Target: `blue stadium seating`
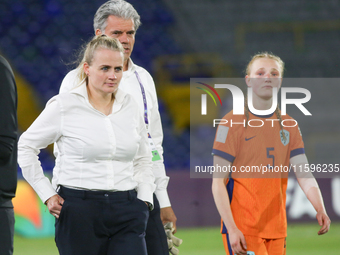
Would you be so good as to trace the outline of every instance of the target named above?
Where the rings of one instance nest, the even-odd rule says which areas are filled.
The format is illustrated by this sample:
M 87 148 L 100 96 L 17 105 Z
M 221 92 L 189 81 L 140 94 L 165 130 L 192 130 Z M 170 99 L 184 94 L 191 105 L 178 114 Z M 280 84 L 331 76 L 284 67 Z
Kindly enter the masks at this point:
M 30 0 L 2 0 L 0 6 L 0 51 L 8 58 L 15 69 L 24 76 L 27 81 L 32 85 L 41 99 L 41 105 L 43 105 L 58 92 L 61 81 L 68 71 L 75 65 L 67 65 L 75 60 L 77 51 L 93 34 L 93 17 L 98 7 L 106 1 L 100 0 L 89 1 L 75 0 L 70 1 L 64 0 L 48 0 L 44 1 Z M 141 65 L 152 73 L 152 62 L 158 55 L 180 53 L 181 51 L 167 31 L 167 27 L 174 22 L 172 15 L 160 1 L 147 0 L 142 2 L 135 0 L 130 1 L 139 13 L 141 17 L 142 25 L 136 35 L 136 43 L 132 57 L 135 63 Z M 164 143 L 166 168 L 182 168 L 188 165 L 188 145 L 183 144 L 183 139 L 173 134 L 171 127 L 171 122 L 164 107 L 161 107 L 161 114 L 163 118 L 165 139 Z M 47 153 L 43 152 L 41 158 L 47 169 L 51 169 L 53 165 L 51 158 Z

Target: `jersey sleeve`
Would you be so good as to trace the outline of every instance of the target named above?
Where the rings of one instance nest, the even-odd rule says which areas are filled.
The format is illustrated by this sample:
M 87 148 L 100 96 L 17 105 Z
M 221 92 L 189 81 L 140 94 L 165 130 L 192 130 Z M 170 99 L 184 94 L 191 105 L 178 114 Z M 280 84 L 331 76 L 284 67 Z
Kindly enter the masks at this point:
M 303 154 L 305 153 L 304 146 L 304 145 L 301 132 L 299 127 L 297 123 L 297 125 L 291 129 L 290 148 L 290 158 L 291 158 L 297 155 Z
M 216 155 L 221 157 L 231 162 L 232 164 L 234 160 L 235 160 L 238 148 L 239 138 L 238 140 L 239 132 L 239 128 L 234 126 L 235 127 L 230 127 L 230 118 L 228 113 L 221 121 L 217 128 L 214 142 L 213 146 L 212 155 Z

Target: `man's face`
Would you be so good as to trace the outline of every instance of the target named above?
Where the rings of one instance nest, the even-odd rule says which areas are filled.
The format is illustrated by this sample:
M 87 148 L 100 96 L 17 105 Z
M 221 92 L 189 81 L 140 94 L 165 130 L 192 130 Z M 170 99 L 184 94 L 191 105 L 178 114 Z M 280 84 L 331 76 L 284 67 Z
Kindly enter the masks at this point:
M 132 19 L 128 20 L 111 15 L 110 15 L 107 20 L 107 25 L 105 29 L 105 31 L 100 31 L 98 28 L 96 31 L 96 35 L 98 35 L 103 33 L 110 37 L 118 39 L 122 45 L 124 49 L 124 58 L 126 62 L 130 57 L 133 49 L 133 48 L 135 41 L 135 33 L 136 33 L 133 20 Z

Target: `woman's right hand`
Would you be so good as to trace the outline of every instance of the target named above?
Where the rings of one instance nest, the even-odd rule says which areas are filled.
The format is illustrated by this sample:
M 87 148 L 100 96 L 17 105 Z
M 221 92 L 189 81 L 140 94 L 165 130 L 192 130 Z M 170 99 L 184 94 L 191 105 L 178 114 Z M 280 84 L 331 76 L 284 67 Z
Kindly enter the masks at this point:
M 247 254 L 247 250 L 246 252 L 247 247 L 245 239 L 243 233 L 238 229 L 233 230 L 235 231 L 229 231 L 229 238 L 231 247 L 235 255 L 236 254 Z
M 57 194 L 48 199 L 45 203 L 47 206 L 50 213 L 51 214 L 56 218 L 58 219 L 62 208 L 63 202 L 64 204 L 64 199 Z
M 214 172 L 213 175 L 212 187 L 212 191 L 216 206 L 225 225 L 228 230 L 229 236 L 229 241 L 234 254 L 247 254 L 246 248 L 247 250 L 246 242 L 243 234 L 237 227 L 234 220 L 231 209 L 229 196 L 226 187 L 225 179 L 229 177 L 229 173 L 218 172 Z M 232 163 L 225 159 L 216 155 L 214 155 L 213 159 L 216 170 L 218 166 L 225 166 L 228 170 L 232 165 Z

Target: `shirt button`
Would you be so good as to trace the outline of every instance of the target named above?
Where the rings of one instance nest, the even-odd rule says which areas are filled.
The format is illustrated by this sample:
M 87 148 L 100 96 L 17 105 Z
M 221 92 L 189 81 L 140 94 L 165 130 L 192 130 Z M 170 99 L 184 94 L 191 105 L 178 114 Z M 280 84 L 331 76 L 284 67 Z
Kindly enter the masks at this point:
M 106 193 L 103 195 L 106 197 L 110 196 Z

